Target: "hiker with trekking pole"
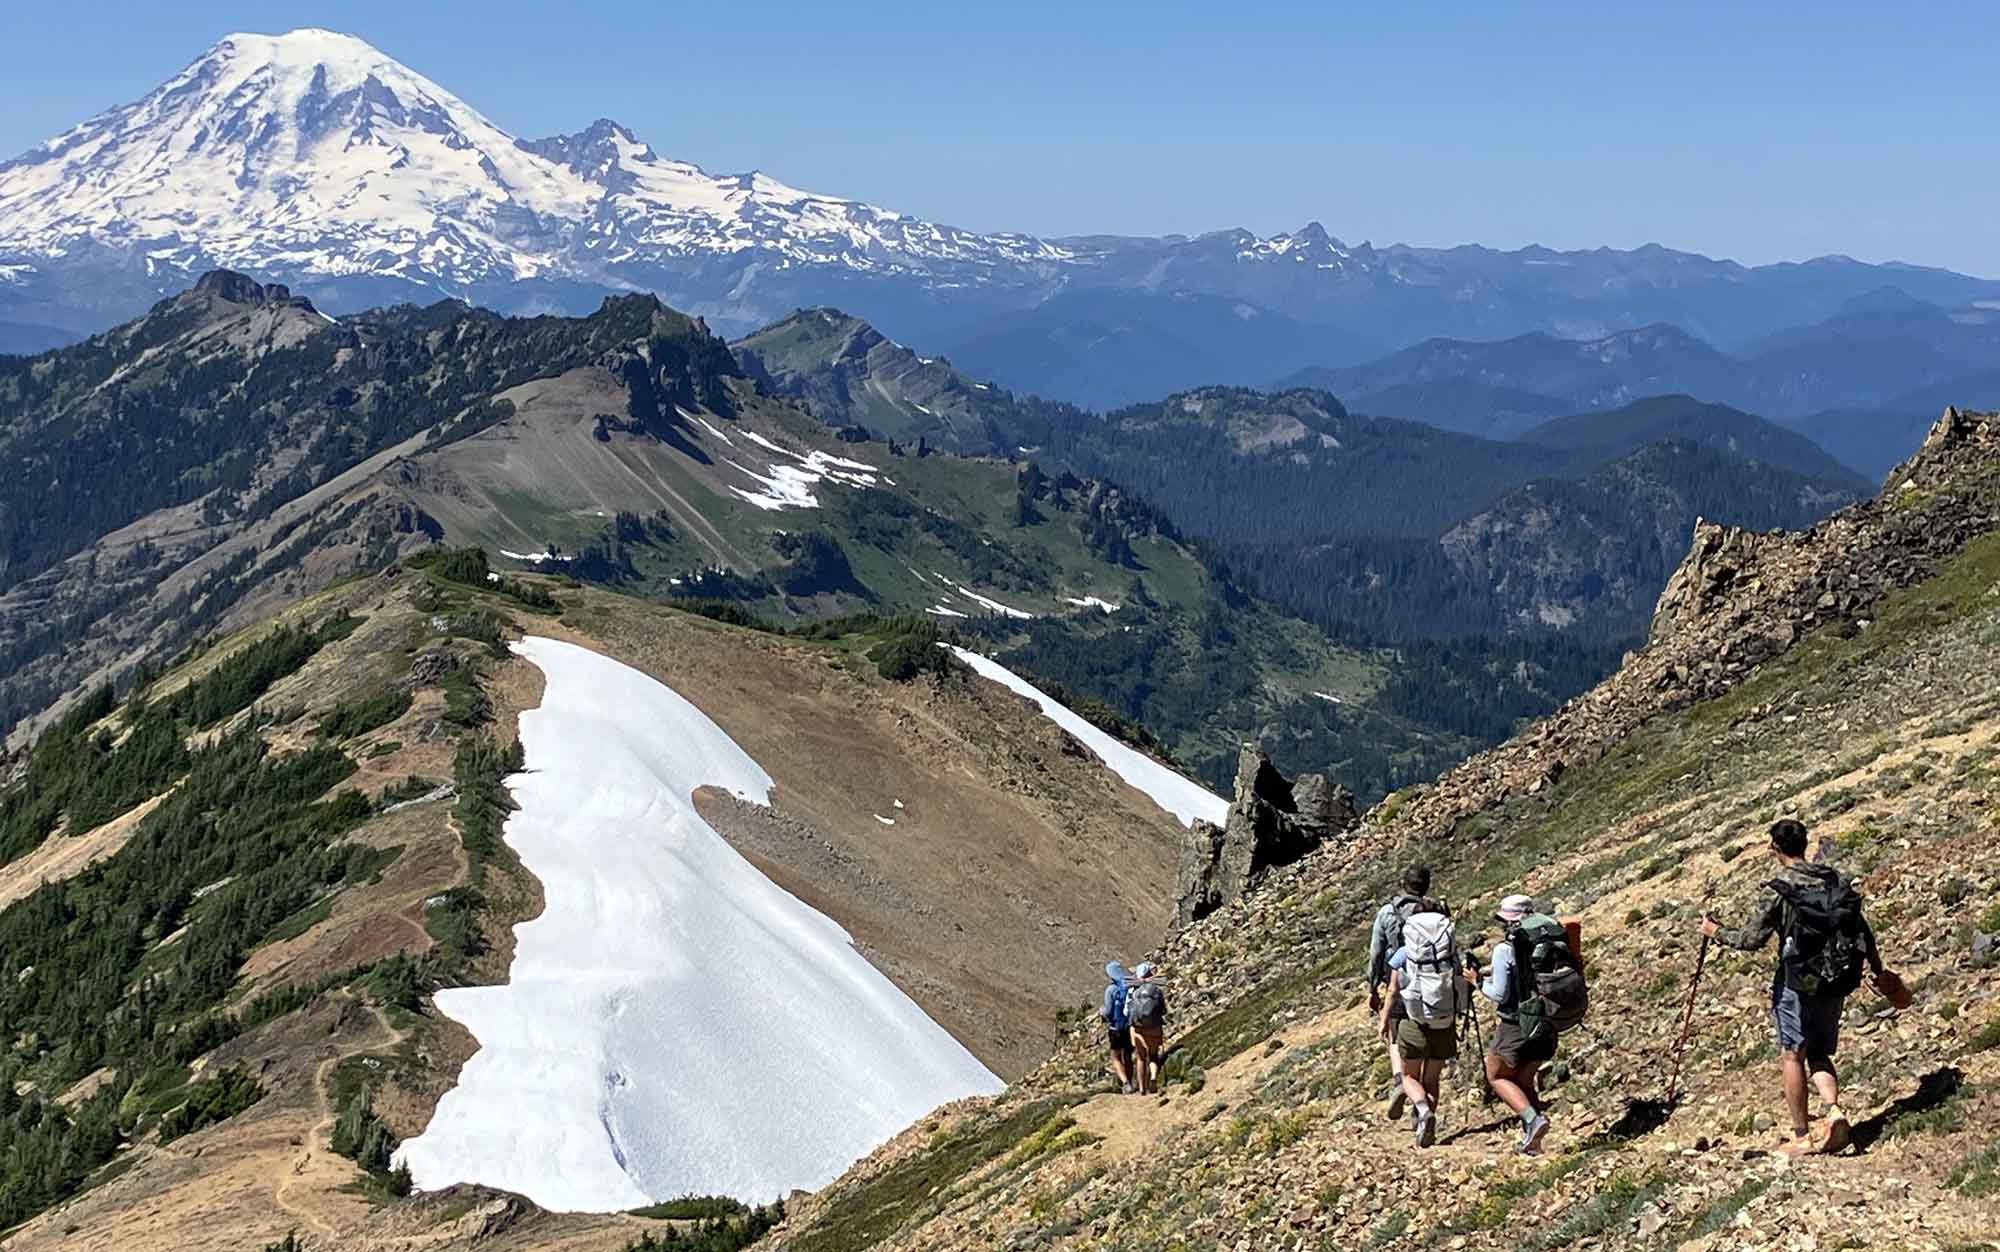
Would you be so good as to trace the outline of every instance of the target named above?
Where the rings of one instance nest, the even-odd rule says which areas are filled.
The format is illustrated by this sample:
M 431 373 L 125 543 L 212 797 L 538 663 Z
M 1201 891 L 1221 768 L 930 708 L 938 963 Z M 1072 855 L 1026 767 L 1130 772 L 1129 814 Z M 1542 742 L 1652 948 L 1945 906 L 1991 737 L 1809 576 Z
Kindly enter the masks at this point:
M 1780 865 L 1778 875 L 1763 885 L 1756 913 L 1742 927 L 1726 928 L 1710 915 L 1701 920 L 1702 935 L 1728 947 L 1755 952 L 1774 936 L 1780 939 L 1771 992 L 1771 1013 L 1777 1038 L 1782 1083 L 1792 1132 L 1780 1150 L 1786 1154 L 1837 1153 L 1852 1143 L 1851 1125 L 1841 1107 L 1834 1060 L 1844 999 L 1862 985 L 1864 964 L 1873 969 L 1876 988 L 1898 1008 L 1909 1005 L 1908 989 L 1883 964 L 1859 894 L 1848 879 L 1833 868 L 1805 860 L 1810 833 L 1800 821 L 1782 818 L 1770 827 L 1770 852 Z M 1825 1134 L 1816 1141 L 1811 1132 L 1808 1082 L 1828 1105 Z
M 1370 1013 L 1388 1013 L 1387 1044 L 1391 1075 L 1386 1119 L 1393 1122 L 1401 1118 L 1411 1098 L 1404 1082 L 1406 1060 L 1394 1026 L 1405 1015 L 1402 1001 L 1397 995 L 1383 996 L 1382 989 L 1390 980 L 1389 960 L 1403 944 L 1403 930 L 1408 918 L 1420 913 L 1449 914 L 1449 908 L 1427 897 L 1432 879 L 1429 865 L 1413 864 L 1401 874 L 1400 890 L 1378 909 L 1371 928 L 1370 945 L 1363 978 L 1368 988 Z
M 1543 1108 L 1537 1084 L 1538 1072 L 1556 1055 L 1558 1035 L 1580 1023 L 1588 1007 L 1579 945 L 1580 930 L 1538 910 L 1533 898 L 1515 893 L 1504 898 L 1494 916 L 1506 927 L 1504 941 L 1495 945 L 1490 970 L 1482 983 L 1473 962 L 1463 966 L 1463 978 L 1494 1004 L 1498 1022 L 1485 1062 L 1487 1081 L 1497 1096 L 1522 1120 L 1522 1133 L 1516 1152 L 1537 1156 L 1552 1123 Z

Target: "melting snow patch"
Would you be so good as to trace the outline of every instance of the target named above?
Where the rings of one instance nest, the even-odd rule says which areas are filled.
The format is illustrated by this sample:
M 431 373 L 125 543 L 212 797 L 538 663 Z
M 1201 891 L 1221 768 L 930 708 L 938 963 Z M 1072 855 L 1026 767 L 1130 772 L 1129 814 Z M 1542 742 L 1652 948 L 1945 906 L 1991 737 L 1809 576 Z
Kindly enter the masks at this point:
M 1315 691 L 1310 694 L 1321 699 L 1336 704 L 1343 704 L 1342 698 L 1327 693 Z
M 507 985 L 441 990 L 438 1009 L 468 1028 L 480 1045 L 422 1135 L 405 1142 L 398 1155 L 426 1191 L 465 1181 L 514 1191 L 553 1211 L 617 1211 L 694 1192 L 762 1201 L 829 1183 L 851 1163 L 942 1102 L 1001 1089 L 1001 1082 L 856 951 L 846 931 L 767 880 L 704 822 L 691 801 L 695 788 L 712 786 L 765 805 L 772 779 L 697 708 L 651 677 L 578 646 L 533 636 L 514 647 L 546 674 L 544 702 L 519 720 L 530 770 L 508 780 L 519 809 L 505 824 L 505 840 L 544 887 L 544 913 L 516 927 L 516 953 Z
M 958 611 L 940 603 L 929 607 L 925 611 L 929 614 L 941 617 L 965 619 L 970 617 L 967 613 Z
M 982 675 L 1034 701 L 1046 716 L 1085 745 L 1118 776 L 1188 825 L 1199 818 L 1220 826 L 1226 821 L 1228 802 L 1157 761 L 1115 739 L 996 662 L 962 648 L 952 647 L 954 655 Z
M 1064 602 L 1081 608 L 1098 608 L 1107 614 L 1117 612 L 1121 606 L 1094 596 L 1082 598 L 1064 597 Z
M 880 823 L 886 826 L 892 826 L 896 825 L 896 819 L 877 814 L 873 816 Z
M 905 808 L 904 802 L 899 799 L 893 802 L 893 807 L 899 810 L 901 810 Z
M 695 418 L 696 421 L 727 446 L 735 446 L 729 435 L 706 420 L 701 418 Z
M 819 481 L 817 477 L 791 466 L 772 466 L 770 476 L 761 475 L 732 459 L 726 462 L 764 486 L 764 490 L 755 492 L 732 487 L 735 493 L 760 509 L 773 512 L 789 508 L 816 508 L 819 504 L 818 498 L 811 490 L 811 485 Z
M 940 573 L 935 573 L 935 577 L 946 586 L 969 599 L 992 611 L 1011 618 L 1026 620 L 1032 620 L 1035 615 L 1009 606 L 973 591 L 957 583 Z
M 514 560 L 532 563 L 539 563 L 561 559 L 552 551 L 545 551 L 535 554 L 520 553 L 502 549 L 498 553 L 503 557 Z

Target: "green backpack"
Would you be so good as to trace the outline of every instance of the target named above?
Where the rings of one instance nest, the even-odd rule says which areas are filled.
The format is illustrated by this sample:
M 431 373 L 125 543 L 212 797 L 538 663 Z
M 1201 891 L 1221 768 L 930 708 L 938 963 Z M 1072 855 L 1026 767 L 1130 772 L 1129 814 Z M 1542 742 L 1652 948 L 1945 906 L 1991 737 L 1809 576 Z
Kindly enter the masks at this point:
M 1524 1040 L 1530 1042 L 1567 1031 L 1581 1023 L 1588 1009 L 1587 989 L 1580 964 L 1571 951 L 1563 923 L 1545 913 L 1525 916 L 1507 934 L 1515 955 L 1513 1015 Z

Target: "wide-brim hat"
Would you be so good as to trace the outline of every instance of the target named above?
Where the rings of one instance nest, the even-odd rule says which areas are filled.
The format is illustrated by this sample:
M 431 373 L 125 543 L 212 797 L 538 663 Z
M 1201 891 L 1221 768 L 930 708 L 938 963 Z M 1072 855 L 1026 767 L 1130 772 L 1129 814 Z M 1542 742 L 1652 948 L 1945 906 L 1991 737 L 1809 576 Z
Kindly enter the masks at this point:
M 1522 894 L 1514 894 L 1503 899 L 1494 916 L 1499 920 L 1511 922 L 1518 921 L 1535 911 L 1535 903 L 1532 897 Z

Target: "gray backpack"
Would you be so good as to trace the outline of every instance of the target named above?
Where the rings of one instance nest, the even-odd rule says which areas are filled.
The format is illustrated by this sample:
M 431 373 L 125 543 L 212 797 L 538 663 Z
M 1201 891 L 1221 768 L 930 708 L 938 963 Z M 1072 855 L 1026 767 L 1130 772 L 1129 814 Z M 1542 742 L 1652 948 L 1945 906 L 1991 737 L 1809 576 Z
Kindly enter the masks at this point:
M 1402 930 L 1402 946 L 1407 956 L 1400 976 L 1401 996 L 1408 1017 L 1424 1026 L 1435 1029 L 1452 1028 L 1465 1004 L 1468 988 L 1460 973 L 1460 960 L 1455 938 L 1455 926 L 1451 918 L 1441 913 L 1423 911 L 1406 918 Z
M 1166 1016 L 1166 1004 L 1163 990 L 1158 983 L 1149 979 L 1131 983 L 1127 997 L 1127 1012 L 1131 1022 L 1138 1025 L 1155 1026 L 1163 1024 Z

